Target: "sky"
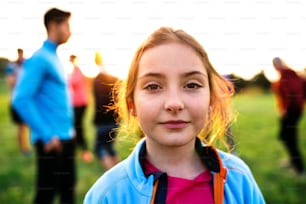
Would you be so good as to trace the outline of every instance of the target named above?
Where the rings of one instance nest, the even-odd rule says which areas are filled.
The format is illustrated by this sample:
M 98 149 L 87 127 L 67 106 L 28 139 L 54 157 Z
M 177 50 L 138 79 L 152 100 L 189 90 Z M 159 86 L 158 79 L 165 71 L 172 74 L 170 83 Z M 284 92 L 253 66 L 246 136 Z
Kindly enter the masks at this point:
M 16 49 L 20 47 L 24 49 L 26 57 L 30 57 L 33 52 L 40 47 L 46 38 L 46 34 L 43 22 L 43 15 L 52 6 L 72 12 L 71 25 L 72 36 L 67 43 L 59 47 L 58 53 L 65 66 L 69 66 L 68 62 L 70 53 L 78 56 L 80 67 L 87 76 L 94 76 L 97 71 L 94 61 L 94 53 L 97 51 L 101 52 L 106 70 L 122 78 L 126 76 L 130 62 L 137 48 L 146 37 L 161 26 L 168 26 L 178 29 L 182 29 L 193 36 L 201 43 L 208 54 L 210 61 L 218 72 L 222 74 L 235 74 L 244 78 L 249 79 L 262 70 L 270 80 L 274 80 L 276 76 L 271 62 L 274 57 L 279 56 L 297 71 L 303 70 L 306 65 L 306 1 L 300 0 L 178 0 L 94 0 L 87 1 L 83 0 L 46 0 L 42 1 L 34 0 L 0 0 L 0 57 L 5 57 L 14 60 L 16 56 Z

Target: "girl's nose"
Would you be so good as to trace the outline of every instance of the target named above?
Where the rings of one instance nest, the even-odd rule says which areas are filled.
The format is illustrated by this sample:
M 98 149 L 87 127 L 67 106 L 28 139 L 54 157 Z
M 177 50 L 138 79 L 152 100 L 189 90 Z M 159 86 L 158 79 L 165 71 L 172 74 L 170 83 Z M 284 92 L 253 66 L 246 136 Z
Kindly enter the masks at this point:
M 180 111 L 184 109 L 184 104 L 181 96 L 178 91 L 172 91 L 168 94 L 167 95 L 165 101 L 165 106 L 164 104 L 165 110 L 166 110 L 170 112 L 176 112 Z

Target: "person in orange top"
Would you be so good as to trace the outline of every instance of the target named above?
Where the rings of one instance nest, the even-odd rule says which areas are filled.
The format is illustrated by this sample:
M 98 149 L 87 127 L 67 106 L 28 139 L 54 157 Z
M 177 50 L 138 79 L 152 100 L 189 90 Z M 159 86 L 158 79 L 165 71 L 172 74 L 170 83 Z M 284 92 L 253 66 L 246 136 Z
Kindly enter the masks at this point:
M 276 82 L 272 84 L 272 89 L 275 94 L 278 108 L 280 116 L 280 127 L 279 138 L 285 146 L 289 154 L 290 158 L 290 162 L 294 169 L 298 175 L 304 175 L 305 171 L 301 152 L 298 147 L 298 123 L 300 120 L 303 113 L 304 107 L 304 85 L 303 79 L 294 71 L 280 58 L 277 57 L 273 59 L 273 65 L 276 70 L 280 75 L 280 79 Z

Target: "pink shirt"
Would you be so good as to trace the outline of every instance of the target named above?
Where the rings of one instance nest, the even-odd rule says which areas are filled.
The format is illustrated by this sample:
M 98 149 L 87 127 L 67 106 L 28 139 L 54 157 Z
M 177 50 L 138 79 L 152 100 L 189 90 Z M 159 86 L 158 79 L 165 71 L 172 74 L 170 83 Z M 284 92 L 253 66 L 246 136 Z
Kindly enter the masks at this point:
M 166 203 L 169 204 L 194 204 L 201 203 L 212 204 L 214 203 L 213 198 L 213 193 L 212 176 L 209 171 L 205 171 L 197 176 L 196 178 L 192 179 L 187 179 L 175 177 L 168 176 L 168 183 Z M 146 176 L 147 175 L 153 172 L 159 171 L 155 166 L 145 159 L 144 166 Z
M 80 69 L 76 67 L 71 74 L 70 74 L 68 79 L 71 96 L 73 106 L 80 106 L 87 105 L 88 102 L 86 84 L 86 79 L 84 75 L 82 73 Z

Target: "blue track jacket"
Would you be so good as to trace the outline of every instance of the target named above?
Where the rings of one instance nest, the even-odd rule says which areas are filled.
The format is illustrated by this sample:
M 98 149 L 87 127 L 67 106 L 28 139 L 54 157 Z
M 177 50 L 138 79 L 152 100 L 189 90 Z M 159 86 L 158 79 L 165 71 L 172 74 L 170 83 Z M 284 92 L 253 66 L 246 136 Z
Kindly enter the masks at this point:
M 23 64 L 23 68 L 13 93 L 13 105 L 27 125 L 31 128 L 31 142 L 34 143 L 39 140 L 45 143 L 49 142 L 55 134 L 60 140 L 68 140 L 72 138 L 73 134 L 73 113 L 68 90 L 66 76 L 64 69 L 56 53 L 57 44 L 49 40 L 46 40 L 41 48 L 34 53 L 31 58 L 27 59 Z
M 150 204 L 152 197 L 155 175 L 151 175 L 146 177 L 142 169 L 141 160 L 145 143 L 145 139 L 142 139 L 136 146 L 132 153 L 124 160 L 102 175 L 91 188 L 87 193 L 85 197 L 84 204 L 111 204 L 115 203 L 126 204 Z M 262 194 L 249 168 L 242 160 L 235 156 L 218 150 L 219 153 L 222 159 L 223 165 L 227 170 L 226 180 L 224 186 L 224 204 L 264 204 L 265 202 Z M 165 203 L 165 196 L 163 199 L 155 202 L 159 203 Z M 160 195 L 156 195 L 156 197 L 161 197 Z

